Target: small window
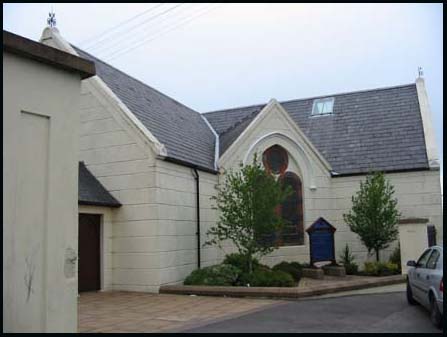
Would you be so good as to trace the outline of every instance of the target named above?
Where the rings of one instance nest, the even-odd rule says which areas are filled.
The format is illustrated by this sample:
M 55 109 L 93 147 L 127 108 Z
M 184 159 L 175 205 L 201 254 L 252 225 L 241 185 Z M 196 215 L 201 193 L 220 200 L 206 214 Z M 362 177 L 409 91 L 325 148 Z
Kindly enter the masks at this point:
M 333 112 L 334 98 L 332 97 L 333 98 L 316 99 L 313 104 L 312 115 L 319 115 L 332 114 Z

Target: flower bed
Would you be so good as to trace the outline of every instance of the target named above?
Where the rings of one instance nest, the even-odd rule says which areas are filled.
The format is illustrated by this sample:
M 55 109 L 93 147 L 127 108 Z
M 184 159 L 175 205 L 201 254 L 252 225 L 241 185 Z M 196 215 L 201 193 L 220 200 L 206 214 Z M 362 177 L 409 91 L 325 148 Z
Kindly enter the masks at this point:
M 282 262 L 271 268 L 265 265 L 260 264 L 257 259 L 252 259 L 251 263 L 253 272 L 249 273 L 249 263 L 244 256 L 237 254 L 230 254 L 225 259 L 222 264 L 206 267 L 194 271 L 184 280 L 184 285 L 226 286 L 270 287 L 294 287 L 298 285 L 303 273 L 301 265 L 297 262 Z

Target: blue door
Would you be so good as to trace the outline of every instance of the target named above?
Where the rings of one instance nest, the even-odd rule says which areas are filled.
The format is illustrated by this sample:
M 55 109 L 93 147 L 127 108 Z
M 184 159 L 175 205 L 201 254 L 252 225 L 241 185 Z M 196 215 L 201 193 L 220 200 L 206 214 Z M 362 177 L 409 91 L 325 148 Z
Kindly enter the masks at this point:
M 317 231 L 311 234 L 311 254 L 313 261 L 329 261 L 333 259 L 334 246 L 333 245 L 333 232 L 329 231 Z

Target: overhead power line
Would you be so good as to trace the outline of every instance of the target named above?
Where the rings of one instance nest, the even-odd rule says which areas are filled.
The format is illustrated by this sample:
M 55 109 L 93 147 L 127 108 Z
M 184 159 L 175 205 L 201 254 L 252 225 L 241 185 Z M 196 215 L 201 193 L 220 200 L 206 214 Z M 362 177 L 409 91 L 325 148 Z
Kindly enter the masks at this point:
M 126 34 L 133 30 L 134 28 L 139 27 L 157 18 L 170 12 L 183 5 L 184 5 L 184 3 L 180 3 L 161 12 L 151 16 L 142 22 L 140 22 L 130 27 L 128 27 L 126 31 L 120 32 L 117 34 L 122 36 L 117 38 L 117 36 L 116 35 L 108 38 L 104 40 L 104 42 L 113 39 L 114 42 L 119 41 L 117 42 L 121 41 L 126 38 Z M 96 43 L 88 48 L 89 51 L 96 48 L 103 43 Z M 102 48 L 104 47 L 100 47 L 100 49 Z
M 126 50 L 122 51 L 115 52 L 108 56 L 108 61 L 112 60 L 123 55 L 152 41 L 163 35 L 176 29 L 186 24 L 199 17 L 204 15 L 212 10 L 216 9 L 220 5 L 209 8 L 201 13 L 181 22 L 181 23 L 178 24 L 165 31 L 160 31 L 160 34 L 155 34 L 149 37 L 149 38 L 142 41 L 138 44 Z
M 94 51 L 98 56 L 112 54 L 126 49 L 140 42 L 145 38 L 161 31 L 175 24 L 200 12 L 205 8 L 210 7 L 210 4 L 205 4 L 204 7 L 197 8 L 194 6 L 189 8 L 193 10 L 185 12 L 184 10 L 181 12 L 177 11 L 176 13 L 171 15 L 152 22 L 153 25 L 155 25 L 154 29 L 149 29 L 145 28 L 137 33 L 138 32 L 131 32 L 133 33 L 131 38 L 120 41 L 115 41 L 115 43 L 99 50 Z
M 95 36 L 83 41 L 79 43 L 80 47 L 84 45 L 84 48 L 88 48 L 88 45 L 94 42 L 96 43 L 104 40 L 105 39 L 101 39 L 98 41 L 94 41 L 101 37 L 110 33 L 118 28 L 120 28 L 130 22 L 150 12 L 163 5 L 165 3 L 163 2 L 160 3 L 146 10 L 141 13 L 134 16 L 106 30 Z

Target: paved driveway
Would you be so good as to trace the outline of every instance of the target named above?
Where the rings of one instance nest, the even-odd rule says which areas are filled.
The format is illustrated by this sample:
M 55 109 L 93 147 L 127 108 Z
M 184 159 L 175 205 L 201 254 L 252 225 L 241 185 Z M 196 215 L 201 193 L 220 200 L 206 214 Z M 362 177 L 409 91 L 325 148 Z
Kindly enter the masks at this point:
M 182 330 L 224 319 L 228 319 L 277 305 L 285 302 L 269 300 L 236 298 L 212 297 L 141 293 L 131 292 L 101 292 L 97 293 L 81 293 L 78 306 L 78 332 L 162 332 Z
M 267 333 L 292 332 L 417 332 L 441 332 L 432 326 L 427 312 L 419 306 L 410 306 L 406 303 L 405 292 L 369 294 L 342 297 L 306 300 L 303 299 L 295 302 L 290 302 L 243 316 L 188 330 L 183 332 L 263 332 Z

